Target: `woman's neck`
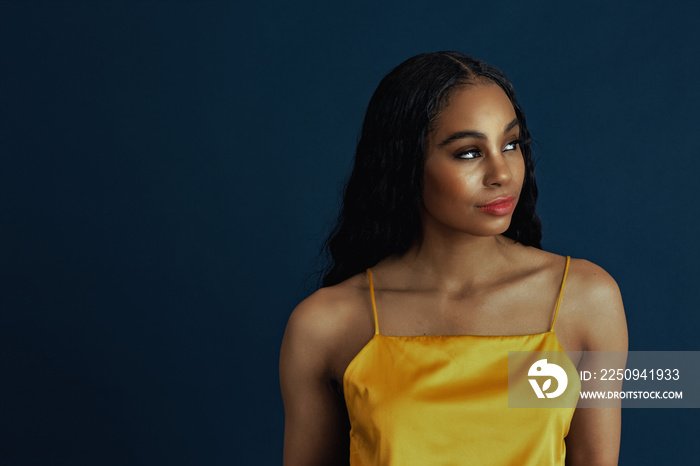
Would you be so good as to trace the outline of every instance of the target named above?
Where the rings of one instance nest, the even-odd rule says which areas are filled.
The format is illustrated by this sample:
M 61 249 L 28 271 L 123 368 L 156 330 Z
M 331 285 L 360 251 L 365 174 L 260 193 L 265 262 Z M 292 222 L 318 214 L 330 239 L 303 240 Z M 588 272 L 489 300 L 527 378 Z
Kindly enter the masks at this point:
M 439 235 L 425 235 L 421 240 L 416 240 L 409 250 L 396 260 L 406 272 L 405 279 L 410 281 L 409 276 L 421 281 L 423 287 L 442 290 L 448 292 L 480 287 L 484 283 L 492 282 L 495 277 L 502 275 L 510 261 L 508 251 L 515 241 L 501 235 L 489 236 L 474 236 L 461 233 L 450 237 Z

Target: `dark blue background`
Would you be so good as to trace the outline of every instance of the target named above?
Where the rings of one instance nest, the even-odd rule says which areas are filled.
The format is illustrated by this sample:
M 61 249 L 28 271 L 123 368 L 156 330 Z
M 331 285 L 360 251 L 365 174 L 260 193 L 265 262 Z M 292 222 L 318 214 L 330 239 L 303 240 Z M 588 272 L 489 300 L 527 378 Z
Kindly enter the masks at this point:
M 364 109 L 379 79 L 394 65 L 419 52 L 454 49 L 479 57 L 503 69 L 514 82 L 534 136 L 545 249 L 594 261 L 617 279 L 626 304 L 632 350 L 698 350 L 699 246 L 696 240 L 700 162 L 698 150 L 700 59 L 699 7 L 690 1 L 644 2 L 476 2 L 432 0 L 347 3 L 262 1 L 245 7 L 236 2 L 0 2 L 0 242 L 0 400 L 0 461 L 3 465 L 280 464 L 284 419 L 277 374 L 278 348 L 289 312 L 314 289 L 318 249 L 336 212 L 340 190 L 348 171 Z M 698 410 L 625 410 L 620 464 L 688 464 L 698 457 Z

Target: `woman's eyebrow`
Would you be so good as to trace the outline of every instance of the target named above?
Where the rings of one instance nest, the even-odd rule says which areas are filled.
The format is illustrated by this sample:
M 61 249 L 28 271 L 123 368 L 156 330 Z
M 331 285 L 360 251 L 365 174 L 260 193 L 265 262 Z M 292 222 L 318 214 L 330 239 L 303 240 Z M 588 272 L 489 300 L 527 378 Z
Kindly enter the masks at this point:
M 470 130 L 466 130 L 453 133 L 444 140 L 437 145 L 441 147 L 451 143 L 452 142 L 459 139 L 470 138 L 483 139 L 487 139 L 487 137 L 484 133 Z M 505 127 L 504 134 L 508 133 L 512 129 L 520 124 L 519 120 L 516 118 L 512 121 Z
M 518 119 L 516 117 L 514 120 L 509 123 L 506 127 L 504 131 L 504 135 L 507 133 L 516 126 L 518 126 L 520 123 Z

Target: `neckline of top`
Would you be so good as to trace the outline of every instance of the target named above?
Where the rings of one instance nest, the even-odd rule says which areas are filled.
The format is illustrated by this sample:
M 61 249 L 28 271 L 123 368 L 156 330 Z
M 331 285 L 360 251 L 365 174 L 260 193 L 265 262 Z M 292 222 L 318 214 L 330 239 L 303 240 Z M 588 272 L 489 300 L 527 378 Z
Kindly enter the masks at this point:
M 517 337 L 531 337 L 552 334 L 556 337 L 555 333 L 552 329 L 542 332 L 522 334 L 435 334 L 413 335 L 389 335 L 377 333 L 373 335 L 382 337 L 402 339 L 425 338 L 435 337 L 436 338 L 470 337 L 476 337 L 480 338 L 487 337 L 508 338 Z
M 484 341 L 486 336 L 492 339 L 500 338 L 504 340 L 509 339 L 528 337 L 532 338 L 541 337 L 546 337 L 551 334 L 553 336 L 559 351 L 566 351 L 561 344 L 556 334 L 553 330 L 531 334 L 505 335 L 489 335 L 469 334 L 447 335 L 417 335 L 399 336 L 387 335 L 376 333 L 369 339 L 352 359 L 343 372 L 342 383 L 344 388 L 347 381 L 348 374 L 353 366 L 358 364 L 357 361 L 361 359 L 363 354 L 374 344 L 381 339 L 385 341 L 418 341 L 422 339 L 428 340 L 433 339 L 466 340 L 470 339 L 464 337 L 476 337 L 475 339 Z

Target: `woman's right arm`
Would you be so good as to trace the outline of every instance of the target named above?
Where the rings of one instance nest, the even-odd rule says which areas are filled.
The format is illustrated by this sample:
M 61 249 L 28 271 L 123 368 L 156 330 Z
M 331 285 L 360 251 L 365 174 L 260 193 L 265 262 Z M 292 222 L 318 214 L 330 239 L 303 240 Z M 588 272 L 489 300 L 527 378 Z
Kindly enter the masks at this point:
M 318 307 L 319 301 L 312 296 L 303 302 L 292 312 L 283 338 L 280 357 L 280 381 L 285 413 L 285 424 L 283 466 L 347 465 L 349 452 L 349 427 L 345 405 L 339 391 L 335 389 L 332 381 L 330 360 L 339 336 L 337 327 L 327 313 Z

